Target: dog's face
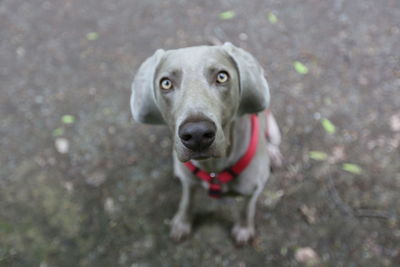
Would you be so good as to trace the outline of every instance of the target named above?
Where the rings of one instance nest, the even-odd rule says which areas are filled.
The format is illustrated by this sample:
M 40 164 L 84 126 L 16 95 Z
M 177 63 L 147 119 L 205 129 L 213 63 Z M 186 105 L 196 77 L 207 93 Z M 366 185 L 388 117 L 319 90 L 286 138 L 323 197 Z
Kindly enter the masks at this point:
M 182 162 L 192 159 L 203 159 L 213 157 L 224 157 L 230 145 L 230 130 L 233 119 L 236 115 L 239 104 L 239 80 L 238 73 L 233 60 L 224 50 L 218 47 L 204 47 L 200 48 L 189 48 L 167 51 L 161 60 L 155 74 L 154 83 L 156 105 L 161 109 L 161 114 L 173 134 L 174 147 L 178 157 Z
M 131 108 L 135 119 L 142 122 L 151 123 L 166 123 L 173 134 L 174 148 L 179 159 L 184 162 L 193 159 L 205 159 L 225 156 L 230 148 L 230 135 L 233 121 L 238 116 L 248 113 L 254 113 L 265 109 L 269 101 L 269 90 L 262 69 L 250 54 L 228 43 L 223 46 L 199 46 L 167 51 L 159 50 L 151 57 L 143 63 L 136 76 L 132 87 Z

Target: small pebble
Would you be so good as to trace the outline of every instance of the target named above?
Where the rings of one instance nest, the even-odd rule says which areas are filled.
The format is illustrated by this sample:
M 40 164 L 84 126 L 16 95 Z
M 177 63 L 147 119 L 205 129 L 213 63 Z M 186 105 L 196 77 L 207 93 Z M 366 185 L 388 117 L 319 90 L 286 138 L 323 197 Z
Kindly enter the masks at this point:
M 396 131 L 400 131 L 400 112 L 399 114 L 395 114 L 391 116 L 390 121 L 390 126 L 392 130 L 393 131 L 398 132 Z
M 295 257 L 295 258 L 298 262 L 307 264 L 308 265 L 312 266 L 317 264 L 319 260 L 319 258 L 317 254 L 312 248 L 308 247 L 304 247 L 296 250 Z
M 246 41 L 248 39 L 248 35 L 245 33 L 240 33 L 239 35 L 239 39 L 243 41 Z
M 104 183 L 106 180 L 106 175 L 102 172 L 99 171 L 92 174 L 86 178 L 86 183 L 95 187 L 97 187 Z
M 113 199 L 111 197 L 107 197 L 105 201 L 104 206 L 105 211 L 110 214 L 114 213 L 116 210 L 115 204 Z
M 57 138 L 55 141 L 55 146 L 57 151 L 62 154 L 65 154 L 69 152 L 69 141 L 67 139 L 63 138 Z
M 315 112 L 313 115 L 314 119 L 316 120 L 320 120 L 321 118 L 321 114 L 319 112 Z

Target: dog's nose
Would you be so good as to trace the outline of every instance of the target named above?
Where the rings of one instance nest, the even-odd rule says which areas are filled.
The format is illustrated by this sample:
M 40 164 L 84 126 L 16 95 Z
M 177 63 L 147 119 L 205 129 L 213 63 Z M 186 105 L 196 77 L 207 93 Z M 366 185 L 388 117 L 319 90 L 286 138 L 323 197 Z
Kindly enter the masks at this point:
M 205 149 L 209 147 L 213 142 L 215 138 L 216 128 L 215 124 L 213 122 L 204 120 L 204 121 L 191 122 L 187 122 L 181 125 L 179 128 L 178 134 L 180 138 L 182 143 L 188 148 L 195 151 L 200 151 Z

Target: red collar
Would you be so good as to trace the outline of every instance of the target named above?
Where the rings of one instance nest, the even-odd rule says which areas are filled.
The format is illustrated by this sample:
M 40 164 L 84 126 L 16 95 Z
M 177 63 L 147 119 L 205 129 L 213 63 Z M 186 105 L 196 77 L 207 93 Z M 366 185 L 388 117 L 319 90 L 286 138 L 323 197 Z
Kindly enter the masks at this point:
M 195 175 L 202 180 L 207 182 L 209 187 L 209 196 L 216 198 L 220 197 L 221 193 L 221 185 L 229 182 L 237 176 L 249 165 L 255 154 L 258 143 L 259 135 L 259 124 L 257 115 L 252 114 L 250 117 L 251 119 L 251 137 L 249 145 L 247 150 L 245 154 L 240 158 L 238 162 L 231 167 L 226 169 L 219 173 L 209 173 L 200 169 L 194 165 L 191 161 L 184 163 L 187 168 Z

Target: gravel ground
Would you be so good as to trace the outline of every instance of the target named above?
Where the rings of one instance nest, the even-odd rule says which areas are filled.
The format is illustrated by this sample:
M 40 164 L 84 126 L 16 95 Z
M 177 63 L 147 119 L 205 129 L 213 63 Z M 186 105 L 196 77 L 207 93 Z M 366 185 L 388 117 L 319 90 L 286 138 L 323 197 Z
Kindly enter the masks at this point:
M 0 143 L 0 266 L 337 266 L 400 266 L 400 1 L 394 0 L 324 1 L 320 0 L 254 1 L 226 0 L 222 1 L 68 0 L 0 0 Z M 250 51 L 264 65 L 272 93 L 272 105 L 283 134 L 282 150 L 287 164 L 272 176 L 258 204 L 257 219 L 257 237 L 251 246 L 236 249 L 229 235 L 229 229 L 233 222 L 236 199 L 211 200 L 204 194 L 197 194 L 195 231 L 189 239 L 177 245 L 168 238 L 169 221 L 177 207 L 181 186 L 172 177 L 170 138 L 166 127 L 140 125 L 132 121 L 129 108 L 130 83 L 139 64 L 157 48 L 174 48 L 208 43 L 212 37 L 231 42 Z M 293 63 L 297 61 L 303 64 L 296 70 Z

